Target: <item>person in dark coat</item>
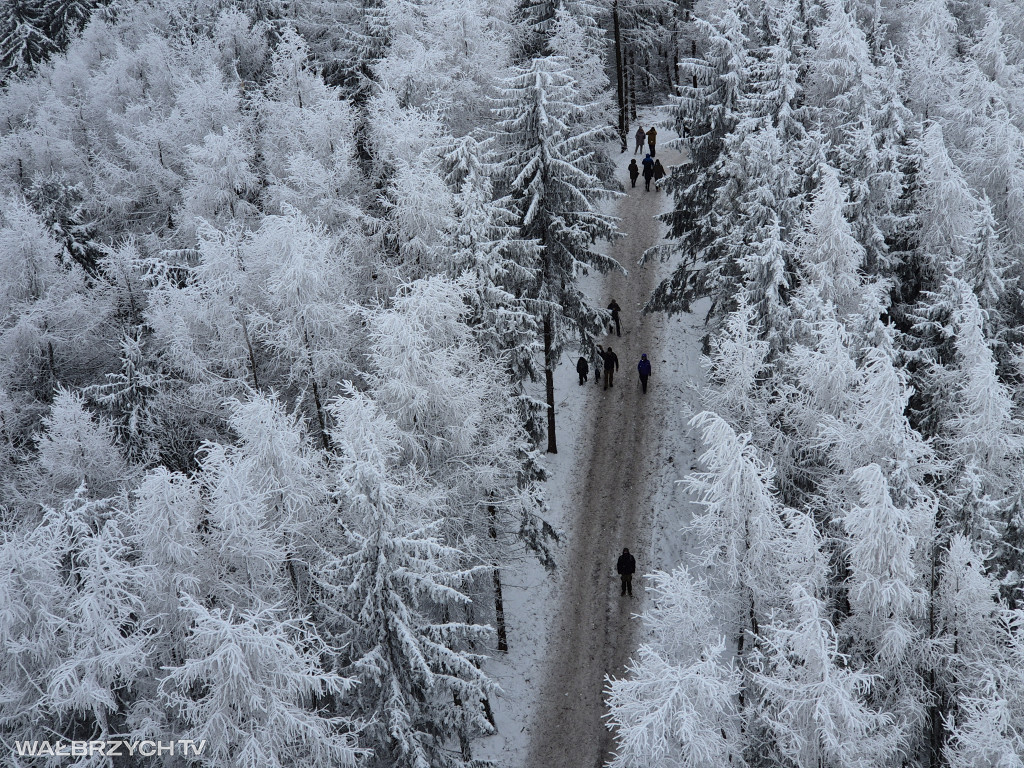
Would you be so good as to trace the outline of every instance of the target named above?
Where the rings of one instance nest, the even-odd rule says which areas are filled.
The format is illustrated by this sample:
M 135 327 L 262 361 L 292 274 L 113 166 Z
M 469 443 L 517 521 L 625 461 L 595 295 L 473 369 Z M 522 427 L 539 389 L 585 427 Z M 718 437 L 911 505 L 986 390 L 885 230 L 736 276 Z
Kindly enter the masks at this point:
M 638 364 L 638 370 L 643 393 L 646 394 L 648 380 L 651 374 L 651 365 L 646 353 L 641 355 L 641 359 Z
M 637 180 L 640 174 L 640 170 L 634 157 L 630 162 L 628 167 L 628 171 L 631 183 L 631 186 L 635 188 Z
M 645 191 L 650 191 L 650 183 L 654 173 L 653 169 L 654 165 L 654 161 L 649 153 L 647 154 L 642 162 L 643 168 L 642 174 L 645 180 Z
M 647 131 L 647 137 L 649 149 L 649 152 L 652 157 L 655 156 L 657 131 L 653 126 Z
M 613 387 L 613 376 L 619 365 L 617 356 L 609 345 L 608 349 L 603 349 L 598 345 L 598 350 L 603 362 L 604 378 L 604 388 L 606 391 L 609 387 Z
M 576 369 L 579 376 L 579 385 L 583 385 L 587 380 L 589 369 L 589 364 L 585 357 L 580 356 L 577 363 Z
M 636 148 L 634 154 L 637 154 L 642 148 L 646 135 L 646 133 L 642 127 L 639 125 L 637 131 L 635 135 L 636 141 Z
M 621 337 L 620 321 L 619 314 L 621 308 L 613 298 L 607 309 L 611 311 L 611 319 L 614 325 L 617 336 Z
M 636 570 L 636 563 L 635 559 L 630 553 L 628 548 L 624 548 L 622 553 L 617 560 L 616 569 L 621 578 L 621 595 L 628 595 L 632 598 L 632 587 L 631 585 L 632 577 Z
M 660 180 L 666 176 L 666 171 L 660 161 L 661 160 L 656 160 L 653 167 L 653 175 L 656 190 L 660 189 Z

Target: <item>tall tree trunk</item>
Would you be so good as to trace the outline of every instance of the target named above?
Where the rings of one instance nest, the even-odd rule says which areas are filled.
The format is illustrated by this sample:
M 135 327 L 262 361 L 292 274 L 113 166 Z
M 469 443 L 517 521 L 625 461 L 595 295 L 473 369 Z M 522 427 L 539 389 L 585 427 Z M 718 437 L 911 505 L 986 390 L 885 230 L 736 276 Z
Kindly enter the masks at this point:
M 553 326 L 550 309 L 544 313 L 543 327 L 544 343 L 545 378 L 548 413 L 548 440 L 547 453 L 557 453 L 557 447 L 555 425 L 555 408 L 553 374 L 554 363 L 553 338 Z
M 630 117 L 634 122 L 637 118 L 637 93 L 636 78 L 635 55 L 635 50 L 630 48 L 628 54 L 628 65 L 627 69 L 628 81 L 629 113 Z
M 306 347 L 308 371 L 321 435 L 322 446 L 326 450 L 330 450 L 330 443 L 328 435 L 326 431 L 326 420 L 323 413 L 322 403 L 316 378 L 313 363 L 312 352 L 307 330 L 303 324 L 304 339 Z
M 47 356 L 50 400 L 52 401 L 57 385 L 57 377 L 55 363 L 55 357 L 52 342 L 47 340 Z
M 929 767 L 938 768 L 943 764 L 942 755 L 942 748 L 944 737 L 943 712 L 943 698 L 939 693 L 934 665 L 928 672 L 928 688 L 932 695 L 932 702 L 929 707 Z M 938 539 L 933 545 L 931 561 L 929 607 L 929 640 L 936 640 L 936 624 L 935 605 L 937 598 L 938 586 L 938 555 L 940 548 Z
M 697 45 L 695 40 L 691 40 L 691 58 L 696 59 L 697 55 Z M 695 91 L 698 86 L 696 71 L 693 72 L 692 79 L 692 87 Z
M 623 59 L 618 8 L 618 0 L 613 0 L 612 7 L 617 84 L 618 110 L 618 126 L 622 153 L 627 150 L 627 121 L 624 86 Z M 553 426 L 553 409 L 550 420 Z
M 507 634 L 503 604 L 502 586 L 499 568 L 496 561 L 492 568 L 492 573 L 496 619 L 496 627 L 499 652 L 508 652 Z M 492 539 L 497 540 L 496 509 L 492 504 L 488 508 L 490 518 L 489 527 L 489 534 Z
M 257 370 L 254 352 L 248 330 L 247 323 L 243 314 L 239 312 L 239 319 L 243 334 L 244 341 L 246 345 L 250 365 L 250 369 L 253 380 L 254 389 L 259 390 L 260 386 L 258 380 Z

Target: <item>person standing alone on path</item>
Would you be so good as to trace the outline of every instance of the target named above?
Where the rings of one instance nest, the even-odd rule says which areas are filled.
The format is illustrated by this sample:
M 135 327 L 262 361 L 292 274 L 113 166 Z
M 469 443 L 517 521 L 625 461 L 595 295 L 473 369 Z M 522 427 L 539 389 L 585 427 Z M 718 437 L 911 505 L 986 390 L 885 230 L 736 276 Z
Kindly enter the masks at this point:
M 586 382 L 589 370 L 589 365 L 585 357 L 580 356 L 577 363 L 576 369 L 579 376 L 579 385 L 582 385 Z
M 643 145 L 646 135 L 646 133 L 642 127 L 643 126 L 639 126 L 635 135 L 636 141 L 636 148 L 634 154 L 637 154 L 641 149 Z
M 638 364 L 638 370 L 643 394 L 646 394 L 648 380 L 651 374 L 651 365 L 646 353 L 641 355 L 641 359 Z
M 647 133 L 647 137 L 650 153 L 652 157 L 656 155 L 656 141 L 657 133 L 656 128 L 652 126 Z
M 619 314 L 621 308 L 613 298 L 611 302 L 608 306 L 608 309 L 611 313 L 611 320 L 614 325 L 617 337 L 621 337 L 620 321 Z
M 624 548 L 622 553 L 617 560 L 616 569 L 621 578 L 621 595 L 628 595 L 632 598 L 632 590 L 631 581 L 636 569 L 636 563 L 635 559 L 630 553 L 628 548 Z
M 642 162 L 643 168 L 642 174 L 645 180 L 645 191 L 650 191 L 650 184 L 653 174 L 654 160 L 652 159 L 650 154 L 647 154 Z
M 609 387 L 613 387 L 613 376 L 615 371 L 619 367 L 617 355 L 613 351 L 611 347 L 604 349 L 598 346 L 599 353 L 603 361 L 604 379 L 604 388 L 606 391 Z
M 630 162 L 628 167 L 628 171 L 632 187 L 635 188 L 637 179 L 640 174 L 640 170 L 634 157 Z

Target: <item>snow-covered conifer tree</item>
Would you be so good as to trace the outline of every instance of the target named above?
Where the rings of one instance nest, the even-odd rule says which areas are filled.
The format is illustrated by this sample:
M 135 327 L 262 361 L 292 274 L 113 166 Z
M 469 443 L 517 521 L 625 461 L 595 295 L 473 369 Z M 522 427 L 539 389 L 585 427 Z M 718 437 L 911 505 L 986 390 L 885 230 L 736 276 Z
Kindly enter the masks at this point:
M 59 666 L 53 670 L 47 684 L 47 704 L 57 717 L 78 714 L 88 717 L 102 735 L 118 733 L 125 703 L 131 700 L 131 692 L 147 667 L 150 642 L 141 619 L 141 586 L 145 568 L 133 562 L 133 549 L 123 529 L 123 513 L 117 500 L 87 501 L 77 494 L 62 505 L 60 511 L 49 511 L 44 525 L 54 526 L 67 586 L 65 630 L 69 642 Z
M 810 310 L 808 303 L 826 302 L 834 306 L 838 318 L 846 319 L 859 309 L 863 297 L 861 271 L 865 253 L 862 245 L 855 240 L 844 214 L 844 208 L 848 200 L 846 191 L 842 187 L 836 170 L 827 164 L 821 170 L 821 183 L 808 210 L 803 230 L 798 236 L 798 250 L 796 258 L 805 281 L 799 292 L 798 302 L 803 312 Z
M 690 525 L 704 548 L 702 562 L 716 566 L 721 576 L 736 594 L 735 621 L 740 635 L 739 647 L 742 651 L 746 634 L 758 635 L 758 626 L 787 603 L 787 583 L 794 581 L 816 586 L 822 581 L 824 563 L 813 541 L 806 540 L 809 520 L 794 510 L 783 510 L 772 486 L 774 471 L 761 457 L 760 451 L 752 445 L 750 434 L 739 435 L 720 417 L 708 411 L 691 419 L 691 426 L 701 427 L 707 451 L 700 457 L 708 471 L 689 475 L 685 483 L 703 508 Z
M 741 764 L 745 746 L 739 700 L 741 677 L 726 652 L 726 640 L 716 625 L 715 608 L 706 584 L 695 578 L 684 568 L 679 566 L 670 573 L 653 573 L 649 594 L 654 604 L 640 616 L 652 639 L 642 644 L 627 667 L 627 677 L 609 680 L 607 695 L 610 712 L 608 725 L 616 730 L 617 749 L 610 768 L 624 768 L 639 764 L 656 768 L 682 765 L 703 768 L 726 763 Z
M 185 595 L 180 609 L 188 616 L 188 632 L 183 641 L 184 660 L 168 668 L 160 684 L 160 702 L 170 710 L 181 737 L 205 743 L 204 756 L 227 768 L 254 768 L 261 765 L 281 765 L 300 763 L 318 768 L 355 766 L 365 752 L 357 746 L 355 732 L 360 725 L 344 715 L 333 714 L 327 702 L 342 698 L 352 689 L 352 680 L 322 669 L 323 660 L 331 651 L 308 622 L 289 617 L 268 604 L 239 612 L 207 607 Z
M 43 432 L 38 436 L 38 468 L 43 486 L 49 494 L 72 495 L 79 486 L 84 484 L 93 498 L 101 498 L 114 495 L 120 486 L 130 480 L 129 469 L 115 444 L 114 430 L 111 424 L 102 418 L 96 418 L 86 409 L 84 397 L 65 389 L 58 389 L 53 401 L 50 412 L 42 421 Z
M 873 644 L 871 650 L 882 669 L 892 669 L 904 659 L 917 634 L 914 622 L 921 615 L 924 595 L 913 556 L 916 545 L 916 532 L 925 530 L 913 516 L 915 512 L 898 508 L 893 504 L 886 478 L 877 464 L 869 464 L 853 473 L 851 480 L 858 490 L 860 498 L 843 519 L 843 524 L 850 537 L 848 553 L 850 575 L 849 598 L 853 615 L 843 628 L 859 641 Z
M 587 0 L 578 0 L 573 2 L 563 2 L 558 5 L 548 44 L 552 53 L 565 59 L 569 66 L 569 73 L 578 84 L 580 100 L 588 104 L 598 118 L 609 109 L 611 94 L 608 89 L 609 81 L 603 64 L 607 49 L 607 40 L 597 18 L 602 9 Z
M 105 739 L 122 732 L 127 712 L 149 668 L 151 638 L 144 625 L 142 587 L 147 567 L 137 562 L 125 525 L 123 498 L 88 500 L 83 486 L 56 507 L 44 509 L 42 521 L 34 530 L 13 535 L 2 544 L 0 558 L 5 564 L 0 590 L 4 607 L 0 628 L 7 662 L 0 668 L 5 694 L 0 703 L 0 726 L 5 732 L 28 736 L 35 729 L 44 728 L 50 740 L 80 738 L 86 733 Z
M 67 654 L 69 639 L 63 629 L 68 618 L 65 609 L 67 600 L 66 577 L 59 540 L 62 534 L 53 524 L 9 533 L 0 542 L 0 603 L 4 607 L 0 614 L 0 640 L 5 650 L 0 659 L 0 679 L 4 694 L 0 704 L 0 728 L 6 734 L 26 734 L 43 723 L 52 722 L 53 712 L 45 694 L 50 678 Z
M 104 334 L 111 315 L 110 296 L 100 287 L 88 290 L 88 276 L 76 262 L 60 264 L 61 249 L 44 222 L 23 200 L 7 199 L 0 205 L 0 378 L 12 393 L 36 402 L 34 409 L 44 411 L 59 385 L 76 386 L 97 367 L 95 347 Z
M 965 264 L 967 275 L 978 298 L 979 305 L 989 315 L 986 319 L 986 335 L 990 338 L 997 333 L 1001 325 L 998 313 L 1004 300 L 1007 289 L 1007 272 L 1010 265 L 1006 247 L 1001 241 L 991 206 L 986 198 L 982 198 L 978 217 L 976 235 Z
M 614 260 L 595 251 L 592 246 L 598 237 L 611 238 L 617 234 L 613 219 L 597 209 L 597 201 L 611 193 L 602 179 L 606 174 L 598 142 L 607 136 L 607 129 L 586 123 L 587 109 L 575 96 L 575 84 L 562 57 L 535 58 L 504 83 L 496 108 L 498 137 L 505 155 L 506 191 L 515 210 L 521 238 L 539 243 L 539 249 L 526 267 L 528 276 L 524 285 L 517 286 L 541 321 L 548 409 L 548 452 L 556 452 L 553 370 L 567 341 L 574 338 L 587 349 L 604 324 L 605 314 L 593 306 L 577 285 L 576 277 L 590 269 L 603 272 L 619 267 Z
M 140 333 L 126 334 L 121 340 L 120 371 L 106 375 L 106 384 L 91 386 L 84 391 L 93 400 L 108 409 L 114 416 L 116 434 L 128 457 L 133 463 L 144 464 L 155 459 L 158 445 L 156 433 L 159 427 L 158 417 L 154 409 L 154 402 L 167 385 L 168 377 L 158 371 L 153 370 L 146 359 Z
M 866 706 L 864 698 L 872 683 L 872 677 L 861 669 L 849 667 L 845 656 L 840 652 L 835 631 L 825 614 L 825 605 L 802 584 L 794 583 L 789 591 L 794 620 L 791 625 L 774 620 L 763 628 L 762 650 L 756 653 L 754 680 L 763 692 L 757 716 L 771 734 L 773 750 L 780 759 L 797 766 L 831 765 L 856 768 L 885 764 L 897 750 L 899 742 L 890 717 Z
M 5 80 L 12 74 L 28 71 L 45 58 L 53 47 L 53 42 L 46 36 L 46 20 L 44 8 L 38 0 L 10 0 L 5 6 L 3 19 L 0 23 L 0 81 Z
M 512 390 L 495 375 L 493 359 L 484 354 L 466 320 L 468 281 L 452 282 L 440 276 L 408 285 L 407 293 L 389 309 L 366 314 L 370 344 L 367 378 L 376 403 L 400 427 L 406 458 L 446 491 L 444 539 L 464 549 L 469 556 L 495 562 L 502 560 L 498 535 L 519 534 L 545 561 L 548 556 L 543 535 L 537 535 L 545 526 L 537 516 L 536 491 L 530 476 L 531 449 L 529 438 L 519 421 Z
M 241 259 L 258 276 L 260 291 L 252 297 L 261 305 L 253 317 L 253 332 L 265 348 L 276 354 L 267 361 L 272 370 L 278 366 L 289 395 L 297 388 L 299 398 L 312 401 L 311 418 L 317 419 L 322 441 L 326 441 L 325 403 L 337 383 L 352 372 L 353 349 L 357 344 L 354 312 L 349 303 L 353 292 L 355 264 L 348 250 L 320 224 L 310 221 L 298 211 L 287 206 L 283 216 L 265 216 L 258 230 L 247 237 Z M 242 325 L 243 337 L 249 343 Z
M 224 126 L 220 132 L 207 134 L 201 142 L 190 149 L 190 179 L 183 191 L 183 205 L 181 225 L 187 238 L 194 231 L 196 221 L 200 220 L 226 228 L 233 224 L 246 224 L 256 215 L 257 209 L 254 203 L 259 190 L 259 180 L 253 166 L 254 151 L 243 126 Z
M 285 214 L 285 205 L 297 209 L 310 219 L 331 227 L 344 227 L 355 215 L 350 198 L 354 195 L 358 179 L 353 164 L 355 119 L 351 105 L 338 97 L 338 92 L 325 85 L 309 58 L 308 44 L 292 30 L 286 30 L 272 57 L 272 77 L 265 87 L 265 95 L 258 103 L 263 128 L 257 136 L 267 180 L 267 196 L 278 214 Z
M 879 76 L 872 61 L 865 33 L 841 0 L 824 0 L 824 19 L 815 29 L 815 48 L 811 58 L 807 95 L 812 103 L 824 111 L 820 116 L 824 125 L 832 134 L 836 144 L 840 143 L 849 121 L 857 122 L 880 92 Z
M 537 257 L 521 255 L 535 250 L 537 245 L 519 238 L 514 213 L 500 200 L 495 200 L 495 181 L 500 169 L 493 152 L 493 141 L 481 142 L 469 135 L 454 142 L 444 155 L 443 162 L 447 169 L 446 182 L 454 194 L 453 200 L 455 221 L 453 251 L 449 256 L 449 277 L 456 279 L 466 275 L 472 280 L 473 291 L 464 298 L 472 309 L 465 320 L 473 327 L 485 352 L 506 367 L 515 384 L 538 376 L 534 359 L 538 342 L 538 326 L 524 299 L 516 295 L 515 288 L 530 279 L 527 267 Z M 524 416 L 532 408 L 523 404 Z
M 159 667 L 178 663 L 185 658 L 183 644 L 190 618 L 179 609 L 184 595 L 201 595 L 203 582 L 208 578 L 204 561 L 206 553 L 201 530 L 204 513 L 199 483 L 183 474 L 160 467 L 148 472 L 134 491 L 125 516 L 144 576 L 139 593 L 148 615 L 152 617 L 159 639 L 152 651 L 152 663 Z M 130 723 L 133 729 L 146 730 L 145 721 L 158 722 L 162 728 L 166 723 L 166 716 L 153 700 L 149 700 L 134 710 Z
M 668 189 L 675 195 L 674 210 L 664 217 L 669 229 L 669 236 L 677 240 L 680 261 L 670 278 L 662 282 L 649 303 L 649 308 L 687 311 L 691 301 L 704 293 L 696 254 L 708 245 L 718 233 L 711 222 L 718 184 L 717 163 L 725 138 L 743 115 L 745 90 L 752 61 L 747 50 L 748 38 L 738 15 L 730 8 L 710 20 L 698 17 L 693 20 L 693 54 L 680 63 L 680 94 L 674 101 L 672 109 L 674 126 L 690 155 L 691 162 L 680 167 L 670 176 Z
M 723 327 L 712 342 L 711 356 L 706 366 L 709 380 L 716 385 L 708 391 L 707 403 L 715 412 L 739 428 L 754 431 L 754 424 L 764 428 L 768 409 L 759 387 L 761 381 L 767 377 L 772 367 L 769 361 L 770 343 L 757 337 L 755 319 L 756 309 L 741 299 L 737 308 L 727 316 Z
M 471 764 L 470 738 L 491 731 L 481 703 L 493 685 L 478 668 L 481 658 L 473 648 L 487 637 L 489 629 L 464 617 L 469 599 L 463 591 L 475 572 L 466 568 L 466 554 L 441 542 L 443 497 L 414 466 L 403 461 L 400 428 L 365 395 L 349 389 L 332 403 L 333 494 L 342 511 L 341 526 L 316 572 L 319 587 L 326 593 L 321 606 L 343 652 L 342 667 L 360 683 L 354 692 L 354 713 L 365 723 L 363 744 L 374 751 L 370 766 L 461 768 Z M 451 739 L 458 739 L 460 752 L 449 751 Z
M 145 313 L 146 321 L 154 332 L 154 344 L 161 353 L 168 370 L 187 380 L 198 382 L 216 379 L 212 372 L 225 374 L 228 380 L 247 380 L 254 387 L 260 387 L 259 357 L 255 348 L 251 328 L 258 299 L 258 275 L 242 261 L 242 233 L 236 229 L 226 233 L 204 226 L 199 235 L 199 260 L 184 286 L 175 274 L 158 274 L 155 289 L 151 291 L 149 305 Z
M 926 541 L 932 524 L 933 509 L 921 506 L 904 509 L 893 504 L 888 483 L 879 465 L 869 464 L 853 473 L 851 479 L 860 497 L 841 521 L 850 539 L 845 544 L 849 578 L 846 585 L 851 614 L 838 630 L 846 639 L 853 663 L 878 673 L 881 678 L 872 686 L 870 700 L 894 717 L 893 726 L 904 743 L 915 743 L 926 718 L 926 696 L 919 672 L 922 665 L 921 645 L 927 593 L 920 542 Z
M 917 202 L 917 225 L 920 232 L 918 250 L 915 261 L 918 266 L 918 284 L 929 290 L 936 290 L 951 262 L 966 260 L 976 227 L 978 201 L 961 172 L 948 153 L 940 124 L 934 123 L 926 129 L 922 138 L 922 165 L 918 175 L 919 194 Z
M 1019 618 L 1010 615 L 998 599 L 996 582 L 985 573 L 987 558 L 962 535 L 953 535 L 944 549 L 937 572 L 937 586 L 932 596 L 931 625 L 934 640 L 947 647 L 941 664 L 931 663 L 929 680 L 932 688 L 932 749 L 940 748 L 951 761 L 962 764 L 968 744 L 978 748 L 981 755 L 991 754 L 999 745 L 1017 743 L 1024 728 L 1019 705 L 1024 685 L 1016 664 L 1021 640 Z

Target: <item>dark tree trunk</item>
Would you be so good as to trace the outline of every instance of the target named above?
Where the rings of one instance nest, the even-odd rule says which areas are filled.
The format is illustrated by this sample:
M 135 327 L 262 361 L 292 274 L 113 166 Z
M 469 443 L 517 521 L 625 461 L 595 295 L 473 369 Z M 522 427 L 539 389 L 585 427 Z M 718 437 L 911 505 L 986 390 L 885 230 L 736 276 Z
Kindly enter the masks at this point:
M 545 374 L 546 391 L 548 411 L 548 440 L 547 453 L 557 453 L 557 447 L 555 425 L 555 408 L 553 370 L 555 362 L 553 348 L 553 331 L 551 314 L 549 310 L 544 316 L 543 326 L 544 342 Z
M 928 687 L 932 695 L 932 701 L 929 707 L 929 768 L 939 768 L 943 765 L 942 752 L 944 737 L 944 724 L 943 717 L 944 711 L 943 697 L 938 690 L 935 668 L 931 668 L 928 673 Z M 938 581 L 938 561 L 939 545 L 937 541 L 933 546 L 931 562 L 929 608 L 929 637 L 932 641 L 937 640 L 935 606 L 939 586 Z
M 492 570 L 496 619 L 496 627 L 499 652 L 508 652 L 508 647 L 506 626 L 503 605 L 502 587 L 499 567 L 495 564 Z M 489 534 L 492 539 L 497 540 L 496 510 L 493 505 L 489 505 L 488 509 L 490 517 Z
M 628 83 L 629 111 L 630 117 L 634 122 L 637 118 L 637 92 L 636 79 L 635 56 L 635 51 L 630 49 L 628 55 Z
M 622 151 L 625 152 L 627 148 L 627 121 L 624 85 L 623 58 L 617 0 L 613 0 L 612 7 L 617 84 L 618 112 L 618 126 Z M 553 426 L 553 405 L 550 419 Z M 551 450 L 549 441 L 549 451 Z
M 308 331 L 304 327 L 303 329 L 307 355 L 307 361 L 311 386 L 321 435 L 322 446 L 326 450 L 330 450 L 330 444 L 329 437 L 326 430 L 326 420 L 323 413 L 322 403 L 313 365 L 311 347 L 308 335 Z
M 248 331 L 246 320 L 240 311 L 239 319 L 243 332 L 243 336 L 246 346 L 250 365 L 250 369 L 253 380 L 254 389 L 259 390 L 260 386 L 258 380 L 257 369 L 254 352 Z

